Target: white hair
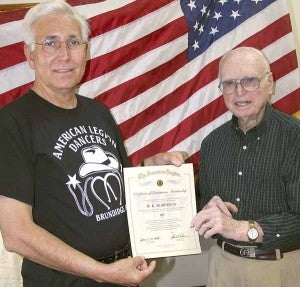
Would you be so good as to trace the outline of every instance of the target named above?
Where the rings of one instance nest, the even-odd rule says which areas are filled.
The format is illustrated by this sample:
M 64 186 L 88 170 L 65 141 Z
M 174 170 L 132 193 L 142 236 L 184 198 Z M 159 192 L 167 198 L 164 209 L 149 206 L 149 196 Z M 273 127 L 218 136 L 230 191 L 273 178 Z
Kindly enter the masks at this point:
M 34 37 L 33 26 L 36 21 L 43 17 L 50 15 L 57 14 L 70 15 L 79 23 L 81 31 L 81 35 L 84 41 L 88 41 L 89 36 L 90 32 L 90 28 L 88 22 L 71 6 L 63 0 L 50 0 L 36 5 L 27 12 L 23 20 L 23 36 L 25 44 L 31 45 L 34 42 Z M 33 50 L 33 45 L 30 46 Z

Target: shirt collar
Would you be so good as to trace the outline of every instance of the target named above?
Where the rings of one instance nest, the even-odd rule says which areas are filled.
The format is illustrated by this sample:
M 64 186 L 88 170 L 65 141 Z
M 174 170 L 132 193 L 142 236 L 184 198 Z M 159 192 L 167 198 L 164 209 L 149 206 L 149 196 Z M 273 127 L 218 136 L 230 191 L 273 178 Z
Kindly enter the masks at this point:
M 270 117 L 273 112 L 274 109 L 270 103 L 268 102 L 265 109 L 263 118 L 262 119 L 258 124 L 247 132 L 248 135 L 248 133 L 250 134 L 255 133 L 256 136 L 260 137 L 264 132 Z M 241 132 L 243 133 L 241 129 L 239 128 L 238 123 L 238 119 L 237 117 L 233 115 L 232 118 L 232 127 L 235 131 L 240 133 Z

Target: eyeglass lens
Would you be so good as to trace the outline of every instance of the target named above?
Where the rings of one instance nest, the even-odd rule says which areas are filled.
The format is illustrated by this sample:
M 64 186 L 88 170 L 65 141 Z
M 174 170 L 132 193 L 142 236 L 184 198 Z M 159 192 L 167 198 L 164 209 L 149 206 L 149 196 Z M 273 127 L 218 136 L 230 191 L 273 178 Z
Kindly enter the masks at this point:
M 219 84 L 219 87 L 222 93 L 226 95 L 226 94 L 230 94 L 234 92 L 237 88 L 238 83 L 239 84 L 243 87 L 242 88 L 248 91 L 254 91 L 258 89 L 260 83 L 260 79 L 256 77 L 245 77 L 239 80 L 235 79 L 229 80 L 224 81 Z

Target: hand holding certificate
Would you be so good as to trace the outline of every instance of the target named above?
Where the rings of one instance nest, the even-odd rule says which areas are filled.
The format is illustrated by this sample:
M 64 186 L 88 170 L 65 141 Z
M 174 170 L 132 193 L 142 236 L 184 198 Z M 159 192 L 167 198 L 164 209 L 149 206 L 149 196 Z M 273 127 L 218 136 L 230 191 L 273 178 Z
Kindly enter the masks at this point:
M 184 164 L 179 167 L 171 165 L 124 168 L 124 176 L 126 201 L 129 227 L 133 256 L 142 255 L 146 258 L 151 258 L 175 256 L 201 253 L 198 233 L 189 227 L 192 219 L 196 214 L 196 209 L 194 183 L 193 169 L 192 164 Z

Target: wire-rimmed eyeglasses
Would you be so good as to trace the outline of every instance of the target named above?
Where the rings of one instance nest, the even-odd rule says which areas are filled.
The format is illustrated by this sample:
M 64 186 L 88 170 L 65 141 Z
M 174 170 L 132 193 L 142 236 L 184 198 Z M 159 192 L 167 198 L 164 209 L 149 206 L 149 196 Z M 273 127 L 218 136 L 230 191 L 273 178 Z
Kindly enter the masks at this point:
M 52 54 L 58 53 L 62 46 L 62 44 L 65 44 L 71 52 L 77 53 L 81 52 L 86 49 L 87 45 L 87 43 L 79 40 L 77 39 L 70 39 L 65 42 L 55 40 L 51 40 L 47 39 L 42 43 L 32 43 L 34 44 L 42 46 L 42 50 L 47 53 Z
M 269 74 L 271 72 L 267 72 L 262 78 L 260 78 L 252 76 L 247 76 L 240 79 L 231 79 L 220 82 L 218 86 L 223 95 L 229 95 L 233 93 L 237 88 L 237 85 L 240 84 L 242 88 L 249 92 L 251 92 L 255 91 L 259 88 L 261 80 L 265 78 L 265 76 Z

